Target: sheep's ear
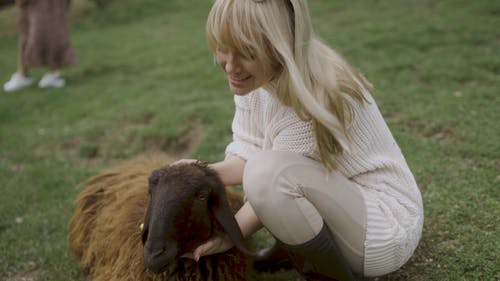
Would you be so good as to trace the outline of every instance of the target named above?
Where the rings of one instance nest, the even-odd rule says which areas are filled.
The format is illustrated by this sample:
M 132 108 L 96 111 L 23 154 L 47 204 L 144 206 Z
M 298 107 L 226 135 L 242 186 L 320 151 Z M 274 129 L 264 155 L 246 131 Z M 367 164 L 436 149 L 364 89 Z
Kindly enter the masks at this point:
M 213 213 L 217 220 L 223 227 L 228 236 L 238 249 L 247 254 L 251 255 L 250 251 L 248 251 L 244 244 L 244 240 L 243 236 L 230 207 L 227 198 L 224 187 L 223 186 L 219 186 L 213 190 L 212 203 L 211 205 Z

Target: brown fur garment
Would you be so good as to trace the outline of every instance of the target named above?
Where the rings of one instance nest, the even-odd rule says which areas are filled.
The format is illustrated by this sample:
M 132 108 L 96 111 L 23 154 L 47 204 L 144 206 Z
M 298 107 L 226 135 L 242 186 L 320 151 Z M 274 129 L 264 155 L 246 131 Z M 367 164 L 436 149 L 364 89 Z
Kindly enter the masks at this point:
M 140 225 L 143 221 L 148 201 L 148 178 L 153 170 L 164 166 L 170 161 L 166 158 L 158 157 L 154 158 L 141 158 L 126 162 L 112 169 L 106 171 L 88 180 L 85 184 L 84 189 L 77 198 L 77 208 L 69 224 L 69 246 L 80 266 L 82 272 L 95 281 L 154 280 L 253 280 L 248 275 L 247 268 L 248 264 L 243 254 L 234 248 L 226 253 L 204 257 L 197 263 L 190 259 L 182 259 L 181 266 L 173 276 L 167 276 L 166 273 L 156 275 L 149 272 L 143 264 L 143 246 L 141 242 L 141 234 Z M 242 203 L 241 196 L 234 192 L 228 191 L 228 198 L 233 210 L 239 209 Z

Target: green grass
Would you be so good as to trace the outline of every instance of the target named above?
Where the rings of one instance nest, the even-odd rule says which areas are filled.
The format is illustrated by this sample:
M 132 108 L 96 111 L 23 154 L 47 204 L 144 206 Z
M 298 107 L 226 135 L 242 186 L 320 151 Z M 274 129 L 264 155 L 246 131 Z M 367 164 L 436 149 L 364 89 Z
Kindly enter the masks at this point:
M 72 40 L 80 60 L 77 66 L 64 70 L 69 85 L 63 89 L 43 90 L 34 87 L 15 93 L 0 93 L 0 280 L 83 280 L 67 247 L 66 227 L 74 207 L 73 202 L 82 181 L 104 168 L 142 153 L 162 151 L 177 157 L 194 157 L 210 161 L 219 160 L 231 136 L 230 129 L 233 107 L 231 94 L 204 41 L 204 21 L 211 1 L 197 0 L 190 1 L 134 0 L 115 1 L 105 10 L 97 10 L 90 1 L 73 1 Z M 423 194 L 426 218 L 422 240 L 413 258 L 400 270 L 379 280 L 500 280 L 499 261 L 500 112 L 500 38 L 500 3 L 493 1 L 429 1 L 346 1 L 309 0 L 316 31 L 367 76 L 377 86 L 374 95 L 413 171 Z M 17 38 L 15 8 L 0 10 L 0 78 L 5 82 L 15 69 Z M 267 280 L 290 280 L 296 275 L 266 276 Z M 31 74 L 38 79 L 46 69 L 35 69 Z

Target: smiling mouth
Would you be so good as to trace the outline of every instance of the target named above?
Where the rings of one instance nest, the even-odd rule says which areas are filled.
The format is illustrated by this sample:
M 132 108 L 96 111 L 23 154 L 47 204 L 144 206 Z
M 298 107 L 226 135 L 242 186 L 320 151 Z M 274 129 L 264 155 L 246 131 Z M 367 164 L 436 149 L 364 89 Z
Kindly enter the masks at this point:
M 243 82 L 247 80 L 252 76 L 250 74 L 249 76 L 243 77 L 232 77 L 230 76 L 229 78 L 231 82 L 236 82 L 234 83 Z

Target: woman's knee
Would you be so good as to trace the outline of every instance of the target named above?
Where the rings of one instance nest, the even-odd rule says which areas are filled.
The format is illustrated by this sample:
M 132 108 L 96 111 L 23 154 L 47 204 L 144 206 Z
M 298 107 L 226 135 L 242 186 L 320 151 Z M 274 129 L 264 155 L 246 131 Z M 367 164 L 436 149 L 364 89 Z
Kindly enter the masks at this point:
M 246 197 L 255 208 L 255 204 L 264 204 L 272 191 L 273 183 L 279 170 L 285 163 L 280 152 L 266 151 L 262 151 L 248 159 L 245 168 L 243 178 L 243 187 Z
M 262 193 L 266 191 L 268 187 L 268 182 L 271 171 L 265 167 L 267 162 L 267 153 L 263 152 L 260 152 L 248 159 L 244 169 L 243 180 L 242 184 L 245 195 L 248 200 L 253 204 L 254 198 L 258 198 L 262 197 Z

